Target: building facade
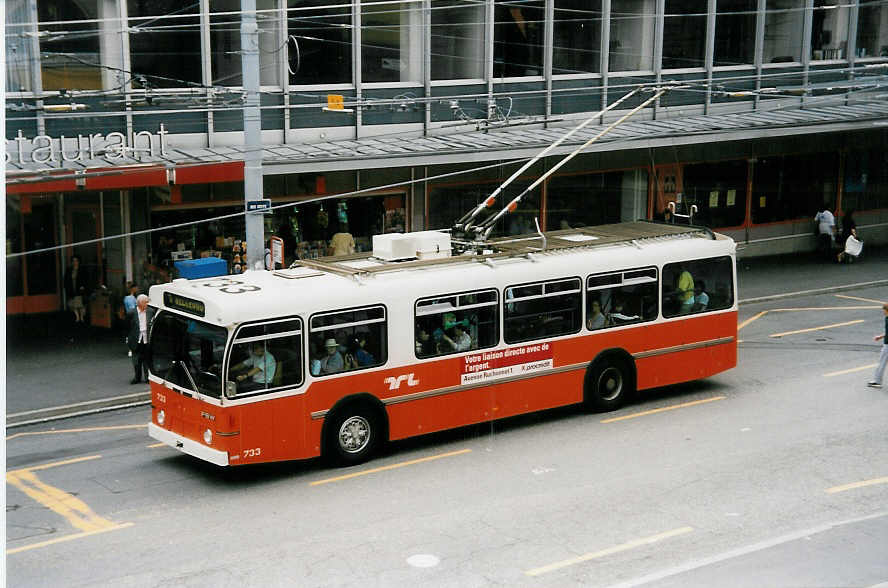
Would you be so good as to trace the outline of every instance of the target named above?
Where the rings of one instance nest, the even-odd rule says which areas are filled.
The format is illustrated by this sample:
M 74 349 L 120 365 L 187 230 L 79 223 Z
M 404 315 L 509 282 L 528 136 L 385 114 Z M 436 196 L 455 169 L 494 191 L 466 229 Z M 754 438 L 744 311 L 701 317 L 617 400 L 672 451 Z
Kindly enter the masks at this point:
M 888 2 L 865 0 L 446 0 L 323 2 L 314 0 L 257 0 L 263 195 L 282 207 L 265 216 L 265 234 L 283 237 L 287 259 L 327 255 L 333 233 L 350 231 L 359 250 L 367 250 L 375 233 L 447 227 L 490 194 L 525 161 L 585 120 L 594 122 L 521 175 L 501 196 L 504 204 L 595 134 L 608 132 L 539 185 L 495 230 L 504 235 L 532 230 L 660 217 L 667 205 L 737 239 L 742 255 L 813 250 L 812 216 L 825 204 L 843 218 L 852 209 L 862 237 L 871 244 L 888 241 L 888 102 L 879 88 L 888 73 Z M 65 308 L 65 271 L 76 253 L 88 273 L 93 299 L 114 309 L 128 280 L 146 286 L 169 278 L 173 259 L 218 254 L 237 272 L 244 260 L 244 99 L 240 0 L 7 0 L 6 5 L 6 79 L 7 253 L 7 295 L 9 313 L 49 312 Z M 609 126 L 651 96 L 657 88 L 669 91 L 611 131 Z M 605 115 L 599 112 L 637 90 Z

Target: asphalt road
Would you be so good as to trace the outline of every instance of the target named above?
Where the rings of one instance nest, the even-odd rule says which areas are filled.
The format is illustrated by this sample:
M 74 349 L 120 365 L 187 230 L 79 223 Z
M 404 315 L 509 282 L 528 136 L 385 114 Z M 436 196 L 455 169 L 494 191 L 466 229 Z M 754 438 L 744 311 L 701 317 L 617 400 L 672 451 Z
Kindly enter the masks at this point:
M 9 586 L 619 586 L 875 586 L 888 580 L 888 437 L 888 391 L 865 387 L 880 347 L 871 339 L 883 326 L 877 301 L 888 299 L 886 287 L 745 305 L 740 311 L 740 360 L 738 368 L 703 381 L 656 390 L 617 412 L 599 415 L 568 408 L 396 443 L 374 462 L 353 468 L 331 469 L 316 461 L 222 470 L 156 445 L 146 434 L 147 409 L 133 409 L 14 429 L 7 438 L 7 581 Z

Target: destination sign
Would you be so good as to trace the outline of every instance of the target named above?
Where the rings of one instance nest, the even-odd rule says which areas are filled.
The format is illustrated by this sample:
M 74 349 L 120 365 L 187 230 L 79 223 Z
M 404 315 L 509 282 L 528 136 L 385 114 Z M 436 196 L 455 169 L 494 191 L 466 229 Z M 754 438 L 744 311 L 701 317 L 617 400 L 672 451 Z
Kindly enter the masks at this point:
M 203 302 L 182 296 L 169 292 L 164 292 L 164 305 L 169 308 L 179 310 L 196 316 L 205 317 L 205 305 Z

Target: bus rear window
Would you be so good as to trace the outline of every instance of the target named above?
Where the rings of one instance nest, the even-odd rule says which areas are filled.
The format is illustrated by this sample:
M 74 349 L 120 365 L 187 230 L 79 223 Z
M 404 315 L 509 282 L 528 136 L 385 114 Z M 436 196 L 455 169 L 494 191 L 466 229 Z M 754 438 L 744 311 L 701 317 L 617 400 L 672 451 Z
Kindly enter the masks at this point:
M 731 308 L 733 304 L 733 263 L 729 256 L 694 260 L 677 263 L 666 264 L 663 269 L 663 278 L 662 282 L 663 316 L 667 318 L 678 316 Z

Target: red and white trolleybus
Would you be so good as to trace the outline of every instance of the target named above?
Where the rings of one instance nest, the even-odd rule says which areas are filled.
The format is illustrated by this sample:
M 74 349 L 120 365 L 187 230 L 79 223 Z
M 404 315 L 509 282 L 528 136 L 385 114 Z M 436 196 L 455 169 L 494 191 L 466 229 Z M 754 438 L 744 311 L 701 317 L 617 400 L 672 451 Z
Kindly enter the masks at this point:
M 150 334 L 152 418 L 149 435 L 188 454 L 221 466 L 328 456 L 347 464 L 367 460 L 383 442 L 559 406 L 584 403 L 596 411 L 614 410 L 636 391 L 707 377 L 736 366 L 737 323 L 735 242 L 703 228 L 640 221 L 489 240 L 482 251 L 452 254 L 450 233 L 433 231 L 374 237 L 374 252 L 339 258 L 300 261 L 288 270 L 252 271 L 237 276 L 176 281 L 150 288 L 151 303 L 158 309 Z

